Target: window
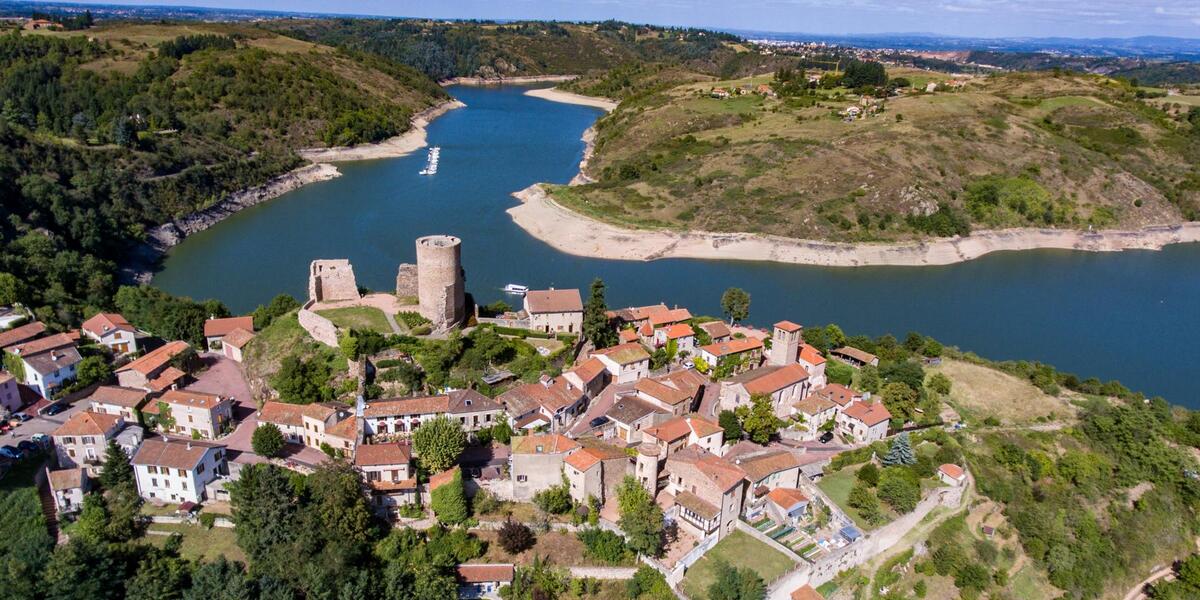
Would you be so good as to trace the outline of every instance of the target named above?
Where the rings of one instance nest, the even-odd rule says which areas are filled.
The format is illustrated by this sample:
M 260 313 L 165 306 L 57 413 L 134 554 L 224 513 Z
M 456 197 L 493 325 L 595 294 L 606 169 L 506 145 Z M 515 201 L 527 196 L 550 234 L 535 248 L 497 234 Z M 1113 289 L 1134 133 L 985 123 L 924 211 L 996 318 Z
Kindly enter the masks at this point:
M 62 440 L 62 444 L 66 445 L 70 445 L 75 443 L 75 439 L 72 437 L 63 437 Z
M 190 423 L 194 422 L 193 416 L 189 414 L 188 417 L 188 422 Z
M 522 483 L 527 481 L 527 476 L 523 475 L 518 475 L 517 477 L 517 481 Z
M 95 443 L 95 438 L 91 436 L 86 436 L 82 438 L 82 443 L 86 445 L 90 445 Z
M 157 478 L 151 478 L 151 483 L 152 487 L 158 487 L 159 484 L 158 483 Z
M 186 490 L 188 489 L 188 485 L 186 481 L 181 481 L 181 488 L 182 490 Z
M 197 466 L 196 470 L 197 474 L 201 474 L 205 472 L 205 468 L 204 464 L 201 464 Z
M 76 456 L 74 448 L 69 448 L 67 451 L 69 457 L 73 458 Z
M 151 465 L 146 467 L 148 473 L 157 474 L 158 470 L 156 466 Z
M 186 476 L 186 471 L 183 469 L 177 469 L 177 474 L 182 477 L 182 476 Z

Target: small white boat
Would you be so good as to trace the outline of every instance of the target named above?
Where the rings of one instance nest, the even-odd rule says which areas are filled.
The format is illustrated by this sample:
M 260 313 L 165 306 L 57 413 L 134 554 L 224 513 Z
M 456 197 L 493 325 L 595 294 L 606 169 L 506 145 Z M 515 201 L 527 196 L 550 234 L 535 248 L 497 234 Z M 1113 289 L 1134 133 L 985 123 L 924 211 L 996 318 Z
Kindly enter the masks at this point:
M 510 294 L 523 295 L 527 293 L 529 289 L 527 286 L 523 285 L 510 283 L 506 285 L 503 289 L 504 292 Z

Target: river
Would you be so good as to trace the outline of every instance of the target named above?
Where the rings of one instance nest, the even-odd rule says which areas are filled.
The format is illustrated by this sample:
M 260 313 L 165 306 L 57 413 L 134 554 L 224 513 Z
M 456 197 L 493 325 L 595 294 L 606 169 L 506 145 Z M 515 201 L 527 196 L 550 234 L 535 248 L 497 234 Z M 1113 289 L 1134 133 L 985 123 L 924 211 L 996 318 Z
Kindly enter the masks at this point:
M 153 284 L 174 294 L 220 299 L 237 312 L 249 311 L 282 291 L 304 299 L 309 261 L 318 258 L 350 258 L 361 286 L 381 290 L 393 290 L 397 264 L 415 261 L 414 238 L 442 232 L 462 237 L 468 291 L 482 304 L 505 297 L 499 289 L 506 283 L 586 289 L 595 276 L 606 281 L 610 307 L 663 302 L 689 307 L 694 314 L 720 315 L 719 296 L 729 285 L 745 288 L 752 296 L 750 322 L 765 325 L 784 318 L 811 325 L 836 322 L 848 333 L 904 335 L 912 329 L 991 358 L 1039 360 L 1080 375 L 1120 380 L 1131 388 L 1200 408 L 1200 380 L 1193 371 L 1200 331 L 1200 244 L 1175 245 L 1160 252 L 1136 251 L 1097 254 L 1065 251 L 1031 251 L 993 254 L 970 262 L 944 267 L 829 268 L 749 262 L 678 260 L 627 262 L 580 258 L 557 252 L 515 226 L 504 211 L 518 202 L 509 195 L 537 181 L 566 182 L 575 174 L 583 151 L 580 135 L 601 113 L 596 109 L 524 97 L 522 87 L 483 88 L 459 86 L 449 90 L 468 106 L 445 114 L 428 127 L 429 142 L 442 148 L 438 174 L 431 177 L 418 175 L 425 162 L 425 152 L 395 159 L 339 164 L 343 177 L 312 185 L 243 211 L 172 249 Z

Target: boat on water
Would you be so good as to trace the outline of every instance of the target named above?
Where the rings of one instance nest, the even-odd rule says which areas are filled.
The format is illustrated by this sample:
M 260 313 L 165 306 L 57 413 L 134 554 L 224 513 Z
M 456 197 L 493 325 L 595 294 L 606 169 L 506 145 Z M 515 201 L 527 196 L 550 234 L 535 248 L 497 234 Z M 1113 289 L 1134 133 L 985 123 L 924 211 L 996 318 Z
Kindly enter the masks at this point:
M 441 148 L 435 146 L 429 150 L 426 167 L 419 172 L 419 175 L 433 175 L 437 173 L 440 156 L 440 152 Z
M 504 293 L 519 295 L 523 295 L 527 293 L 529 289 L 527 286 L 518 284 L 511 283 L 506 285 L 503 289 Z

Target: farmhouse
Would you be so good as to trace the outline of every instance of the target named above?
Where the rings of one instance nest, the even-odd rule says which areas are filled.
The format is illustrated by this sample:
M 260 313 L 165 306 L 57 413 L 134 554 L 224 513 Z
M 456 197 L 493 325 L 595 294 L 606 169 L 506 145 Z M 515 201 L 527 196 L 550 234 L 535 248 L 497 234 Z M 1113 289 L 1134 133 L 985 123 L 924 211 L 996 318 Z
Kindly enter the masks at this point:
M 138 330 L 119 313 L 99 313 L 84 322 L 81 327 L 81 331 L 84 335 L 102 345 L 106 346 L 116 355 L 138 352 L 137 338 Z
M 557 290 L 552 288 L 548 290 L 531 290 L 524 296 L 524 310 L 529 316 L 530 328 L 538 331 L 576 333 L 581 332 L 583 317 L 583 306 L 578 289 L 565 289 Z

